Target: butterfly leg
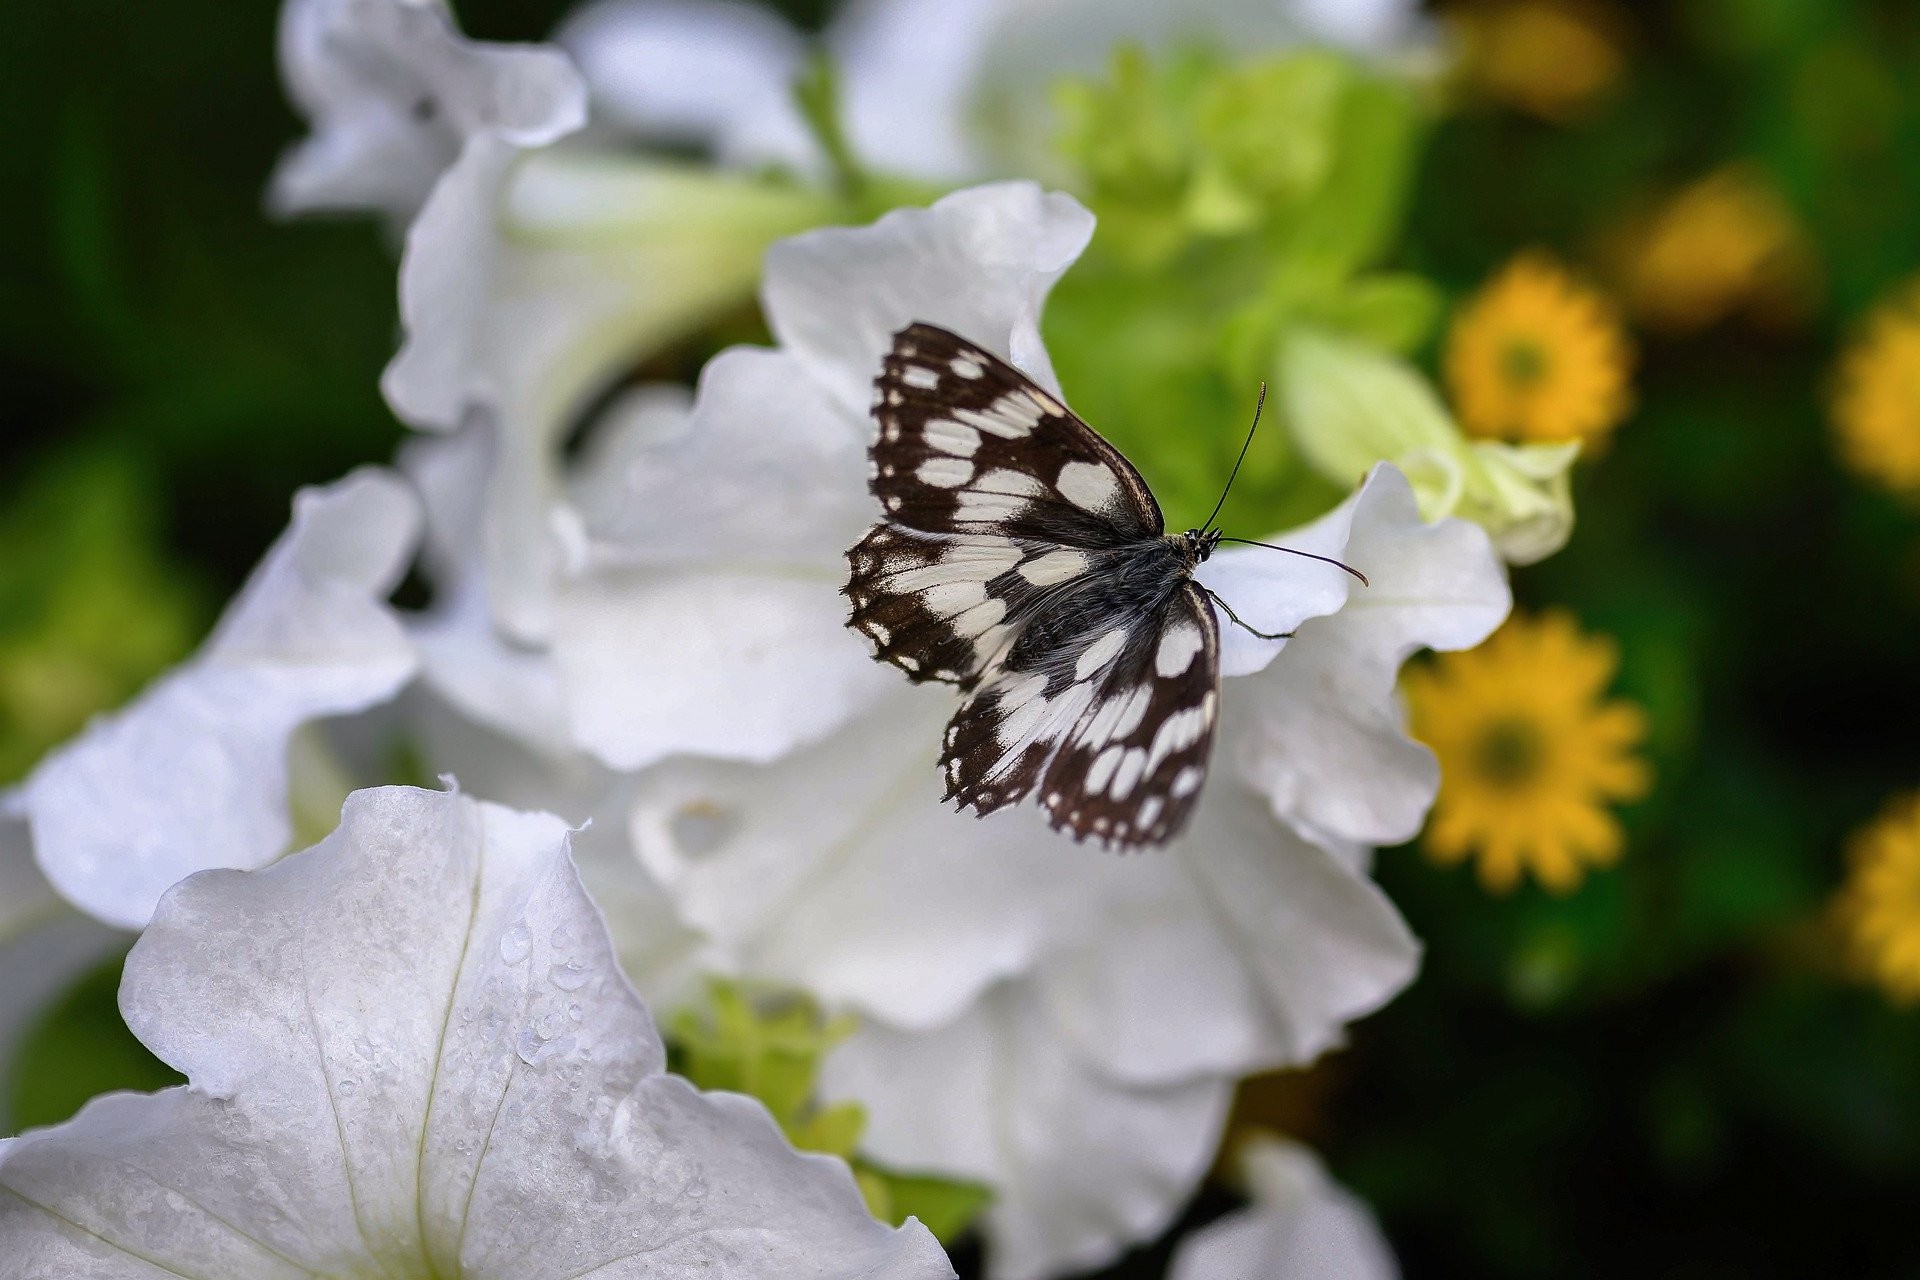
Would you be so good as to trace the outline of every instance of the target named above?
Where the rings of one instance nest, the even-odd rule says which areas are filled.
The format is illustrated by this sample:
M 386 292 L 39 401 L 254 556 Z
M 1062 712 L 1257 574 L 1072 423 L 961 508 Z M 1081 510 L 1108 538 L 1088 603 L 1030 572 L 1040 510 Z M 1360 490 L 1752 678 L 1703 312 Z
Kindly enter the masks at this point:
M 1227 615 L 1233 623 L 1257 637 L 1270 640 L 1275 640 L 1291 638 L 1295 632 L 1275 633 L 1265 633 L 1244 622 L 1224 599 L 1211 590 L 1203 587 L 1207 594 Z

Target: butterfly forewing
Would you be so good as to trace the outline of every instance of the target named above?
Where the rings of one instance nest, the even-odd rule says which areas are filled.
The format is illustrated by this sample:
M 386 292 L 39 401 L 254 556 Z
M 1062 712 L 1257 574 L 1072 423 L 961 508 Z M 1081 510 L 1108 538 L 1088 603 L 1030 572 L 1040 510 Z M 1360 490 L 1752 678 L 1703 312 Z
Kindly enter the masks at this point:
M 917 323 L 900 332 L 877 380 L 871 488 L 891 522 L 932 535 L 991 531 L 999 535 L 1094 550 L 1160 536 L 1165 524 L 1151 492 L 1128 461 L 1043 389 L 1006 362 L 941 328 Z
M 1048 599 L 1087 570 L 1104 549 L 1159 536 L 1164 520 L 1143 481 L 1122 456 L 1037 384 L 1003 361 L 944 329 L 917 323 L 898 334 L 877 381 L 870 487 L 888 515 L 849 552 L 852 625 L 869 638 L 878 657 L 899 667 L 916 681 L 939 680 L 969 686 Z

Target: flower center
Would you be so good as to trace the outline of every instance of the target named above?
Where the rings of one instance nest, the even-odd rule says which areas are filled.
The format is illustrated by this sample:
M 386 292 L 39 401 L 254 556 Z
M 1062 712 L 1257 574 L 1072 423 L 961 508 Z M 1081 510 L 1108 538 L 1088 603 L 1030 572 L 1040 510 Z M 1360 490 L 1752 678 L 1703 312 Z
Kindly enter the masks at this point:
M 1538 343 L 1530 339 L 1519 338 L 1508 341 L 1502 349 L 1500 363 L 1503 376 L 1510 385 L 1520 389 L 1530 389 L 1546 375 L 1548 367 L 1548 356 Z
M 1498 787 L 1512 789 L 1532 781 L 1540 771 L 1545 752 L 1544 737 L 1534 722 L 1519 717 L 1495 721 L 1486 727 L 1475 745 L 1474 756 L 1475 767 L 1482 779 Z

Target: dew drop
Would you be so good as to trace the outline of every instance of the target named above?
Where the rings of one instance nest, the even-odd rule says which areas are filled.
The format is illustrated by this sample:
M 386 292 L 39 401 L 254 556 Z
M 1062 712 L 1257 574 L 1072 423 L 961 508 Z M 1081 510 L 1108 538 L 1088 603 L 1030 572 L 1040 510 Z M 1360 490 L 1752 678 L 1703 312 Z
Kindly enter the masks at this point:
M 509 965 L 518 965 L 527 959 L 531 952 L 533 941 L 531 932 L 524 923 L 516 923 L 508 928 L 501 937 L 499 948 L 502 960 Z
M 591 971 L 577 961 L 570 961 L 563 964 L 556 965 L 550 970 L 549 977 L 554 986 L 565 992 L 576 992 L 586 985 L 591 977 Z

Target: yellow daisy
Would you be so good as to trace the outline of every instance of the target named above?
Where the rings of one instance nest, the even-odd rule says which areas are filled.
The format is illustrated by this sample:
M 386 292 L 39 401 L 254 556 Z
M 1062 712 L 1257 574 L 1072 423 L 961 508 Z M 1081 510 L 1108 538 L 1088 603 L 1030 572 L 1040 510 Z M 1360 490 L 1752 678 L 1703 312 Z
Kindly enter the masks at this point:
M 1625 64 L 1614 33 L 1619 24 L 1613 12 L 1600 5 L 1572 0 L 1511 0 L 1473 5 L 1452 15 L 1462 48 L 1461 65 L 1468 81 L 1482 96 L 1552 123 L 1570 123 L 1596 108 L 1620 79 Z
M 1607 436 L 1629 412 L 1631 348 L 1613 307 L 1602 295 L 1580 283 L 1547 254 L 1531 250 L 1516 257 L 1457 312 L 1449 332 L 1444 359 L 1446 377 L 1461 425 L 1471 435 L 1531 442 L 1579 440 L 1595 444 Z
M 1855 835 L 1849 847 L 1849 874 L 1837 900 L 1838 919 L 1850 953 L 1860 970 L 1899 1004 L 1920 1003 L 1920 791 L 1895 798 L 1875 821 Z
M 1517 614 L 1477 650 L 1441 655 L 1404 677 L 1414 735 L 1434 749 L 1441 768 L 1441 788 L 1423 843 L 1433 860 L 1450 866 L 1476 855 L 1480 879 L 1491 892 L 1509 892 L 1528 870 L 1549 891 L 1567 893 L 1579 884 L 1588 866 L 1609 866 L 1622 852 L 1624 833 L 1609 805 L 1640 798 L 1650 786 L 1651 772 L 1635 751 L 1647 733 L 1644 712 L 1634 703 L 1604 697 L 1618 668 L 1618 649 L 1609 637 L 1583 634 L 1565 611 L 1549 611 L 1530 619 Z
M 1920 497 L 1920 280 L 1871 315 L 1863 329 L 1841 358 L 1833 415 L 1842 457 L 1857 473 L 1896 492 Z
M 1737 163 L 1717 170 L 1681 189 L 1624 237 L 1623 294 L 1634 315 L 1650 328 L 1677 334 L 1697 332 L 1744 307 L 1785 315 L 1805 308 L 1813 285 L 1811 252 L 1793 211 L 1760 171 Z

